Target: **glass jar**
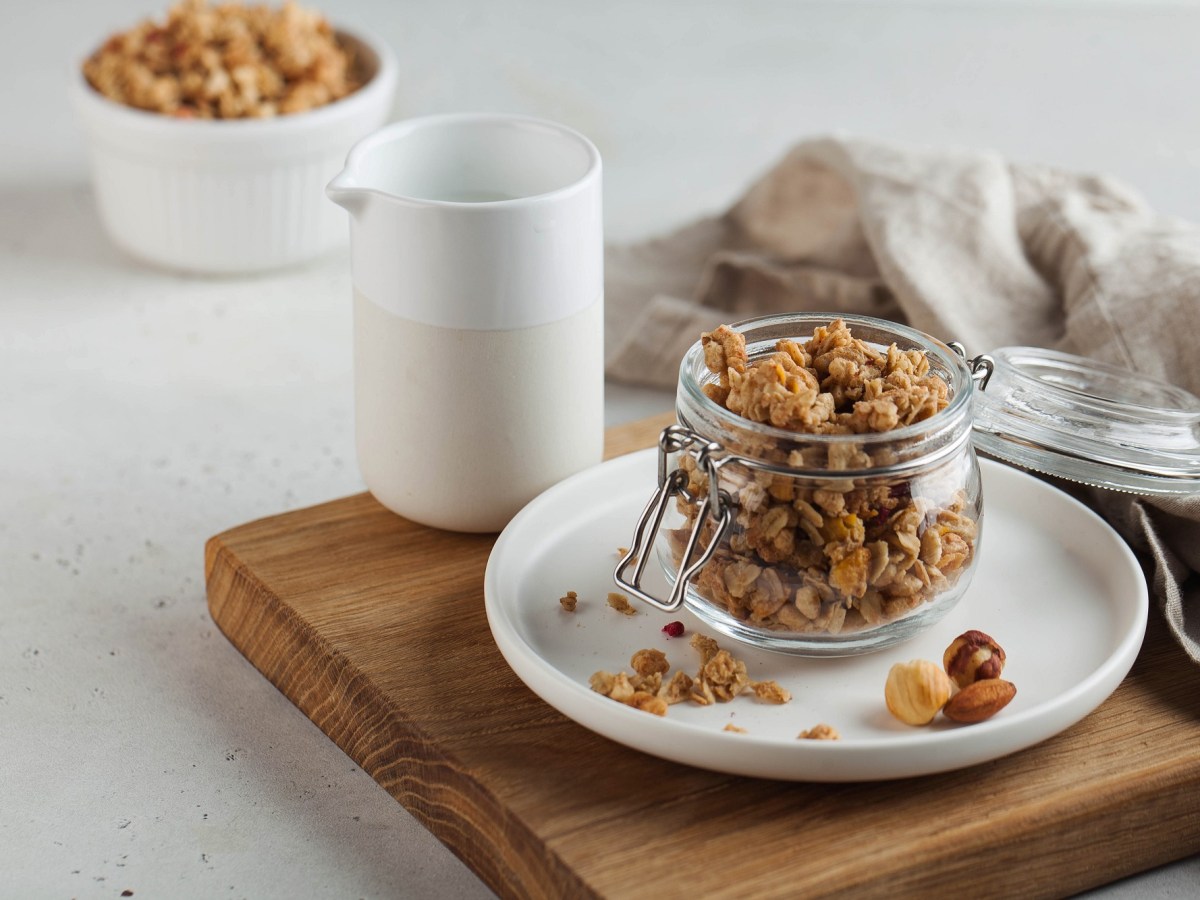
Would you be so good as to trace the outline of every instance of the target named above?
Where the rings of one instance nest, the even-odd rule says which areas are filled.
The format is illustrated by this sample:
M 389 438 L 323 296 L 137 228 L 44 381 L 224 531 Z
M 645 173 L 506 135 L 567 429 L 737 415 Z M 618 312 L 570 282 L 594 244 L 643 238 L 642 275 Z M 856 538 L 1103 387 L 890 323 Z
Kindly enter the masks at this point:
M 924 352 L 931 371 L 948 385 L 947 405 L 926 419 L 880 433 L 807 435 L 743 418 L 707 396 L 704 388 L 719 380 L 706 366 L 702 345 L 693 345 L 681 364 L 677 396 L 677 425 L 664 430 L 660 440 L 659 487 L 642 517 L 633 547 L 617 570 L 620 586 L 662 610 L 685 606 L 714 630 L 757 647 L 809 656 L 844 656 L 875 650 L 903 641 L 944 617 L 968 588 L 979 552 L 983 521 L 980 471 L 972 445 L 971 399 L 975 377 L 961 352 L 911 328 L 873 318 L 844 315 L 852 335 L 886 354 L 889 347 Z M 772 354 L 781 338 L 805 343 L 829 315 L 793 314 L 749 320 L 733 328 L 744 336 L 750 362 Z M 666 601 L 649 595 L 639 584 L 652 547 L 673 591 Z M 621 577 L 629 565 L 636 567 L 632 581 Z

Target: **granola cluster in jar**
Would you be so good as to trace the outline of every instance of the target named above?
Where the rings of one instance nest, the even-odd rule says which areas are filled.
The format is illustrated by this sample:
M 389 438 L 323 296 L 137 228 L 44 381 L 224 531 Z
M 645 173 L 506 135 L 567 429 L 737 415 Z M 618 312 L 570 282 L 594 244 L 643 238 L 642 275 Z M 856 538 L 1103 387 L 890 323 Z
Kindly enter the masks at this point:
M 750 359 L 743 334 L 725 325 L 703 336 L 704 363 L 716 379 L 703 385 L 704 394 L 723 408 L 753 422 L 796 434 L 785 446 L 767 439 L 725 449 L 807 474 L 794 475 L 732 464 L 721 469 L 720 485 L 736 506 L 732 527 L 691 584 L 697 594 L 738 620 L 772 631 L 835 635 L 867 629 L 904 617 L 949 590 L 971 566 L 978 538 L 977 512 L 961 478 L 961 459 L 951 459 L 939 470 L 893 478 L 857 477 L 857 470 L 880 470 L 895 462 L 895 446 L 855 438 L 886 433 L 933 418 L 948 405 L 949 385 L 932 370 L 924 351 L 875 346 L 854 336 L 842 320 L 817 327 L 808 341 L 779 340 L 770 353 Z M 688 474 L 687 492 L 676 500 L 683 524 L 668 532 L 668 544 L 677 568 L 709 488 L 708 477 L 692 455 L 683 453 L 676 464 Z M 708 544 L 715 530 L 712 517 L 700 523 L 701 544 Z M 805 434 L 832 438 L 805 443 Z
M 338 40 L 331 26 L 320 14 L 288 2 L 278 8 L 231 3 L 209 6 L 206 0 L 185 0 L 169 10 L 165 22 L 146 20 L 126 32 L 111 36 L 82 66 L 88 83 L 102 95 L 128 106 L 182 118 L 216 119 L 263 118 L 311 110 L 342 98 L 361 86 L 352 55 Z

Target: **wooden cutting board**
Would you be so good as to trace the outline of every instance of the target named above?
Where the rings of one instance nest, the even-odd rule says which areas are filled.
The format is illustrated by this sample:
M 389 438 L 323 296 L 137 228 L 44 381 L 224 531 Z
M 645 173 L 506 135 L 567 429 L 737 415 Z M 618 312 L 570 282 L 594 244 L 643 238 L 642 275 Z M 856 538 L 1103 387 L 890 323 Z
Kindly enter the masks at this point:
M 208 599 L 212 618 L 238 649 L 354 760 L 501 895 L 513 897 L 816 896 L 851 891 L 858 895 L 1057 896 L 1076 891 L 1200 851 L 1200 670 L 1172 643 L 1157 613 L 1131 675 L 1102 707 L 1067 732 L 1020 754 L 957 772 L 902 781 L 839 785 L 781 783 L 715 774 L 652 758 L 601 738 L 561 715 L 529 691 L 509 669 L 489 636 L 481 580 L 494 536 L 457 535 L 417 526 L 384 510 L 367 493 L 242 525 L 210 539 L 205 550 Z M 652 445 L 666 417 L 610 430 L 609 456 Z M 1071 653 L 1071 634 L 1063 634 L 1062 653 Z

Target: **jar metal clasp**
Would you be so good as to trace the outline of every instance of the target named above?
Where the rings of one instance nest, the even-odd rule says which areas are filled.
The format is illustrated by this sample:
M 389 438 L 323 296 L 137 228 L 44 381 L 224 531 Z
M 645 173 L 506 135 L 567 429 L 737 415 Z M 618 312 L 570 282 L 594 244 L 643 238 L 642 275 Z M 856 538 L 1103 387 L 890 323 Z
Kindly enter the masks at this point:
M 638 520 L 632 545 L 619 562 L 614 573 L 614 580 L 618 586 L 645 602 L 663 611 L 672 612 L 681 607 L 688 582 L 708 563 L 732 522 L 735 504 L 732 497 L 719 486 L 719 470 L 734 457 L 725 456 L 724 448 L 718 443 L 710 441 L 684 426 L 672 425 L 661 431 L 658 446 L 658 486 Z M 708 478 L 708 491 L 701 501 L 695 523 L 681 557 L 680 569 L 668 599 L 664 602 L 646 591 L 641 582 L 671 497 L 681 496 L 691 503 L 698 500 L 688 488 L 689 477 L 679 466 L 668 472 L 669 458 L 673 453 L 690 451 Z M 703 526 L 710 515 L 716 522 L 716 530 L 696 559 L 692 561 Z M 627 575 L 630 565 L 634 567 L 631 579 Z
M 994 370 L 994 360 L 989 354 L 981 354 L 973 358 L 968 358 L 965 346 L 960 341 L 951 341 L 945 344 L 966 362 L 971 372 L 972 379 L 978 389 L 982 391 L 986 388 Z

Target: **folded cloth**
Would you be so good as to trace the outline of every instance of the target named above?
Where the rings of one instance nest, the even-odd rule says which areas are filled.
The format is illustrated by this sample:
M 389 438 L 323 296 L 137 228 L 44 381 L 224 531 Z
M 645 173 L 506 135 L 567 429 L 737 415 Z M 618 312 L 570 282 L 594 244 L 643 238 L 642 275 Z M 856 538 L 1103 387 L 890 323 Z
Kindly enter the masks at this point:
M 723 215 L 696 222 L 667 237 L 608 249 L 606 261 L 606 365 L 609 378 L 673 388 L 682 355 L 701 333 L 722 323 L 776 312 L 809 311 L 865 314 L 902 321 L 944 340 L 961 340 L 972 354 L 1009 345 L 1043 346 L 1091 357 L 1179 385 L 1200 395 L 1200 227 L 1157 214 L 1132 190 L 1109 178 L 1008 163 L 998 155 L 974 151 L 916 149 L 860 139 L 830 138 L 801 142 Z M 1146 498 L 1089 489 L 1086 496 L 1142 555 L 1150 568 L 1152 589 L 1174 634 L 1194 662 L 1200 657 L 1200 497 Z

